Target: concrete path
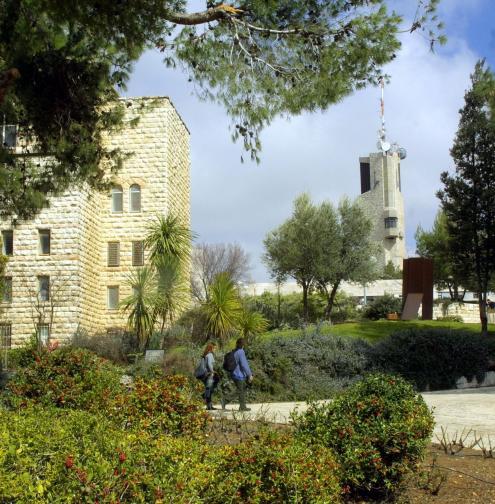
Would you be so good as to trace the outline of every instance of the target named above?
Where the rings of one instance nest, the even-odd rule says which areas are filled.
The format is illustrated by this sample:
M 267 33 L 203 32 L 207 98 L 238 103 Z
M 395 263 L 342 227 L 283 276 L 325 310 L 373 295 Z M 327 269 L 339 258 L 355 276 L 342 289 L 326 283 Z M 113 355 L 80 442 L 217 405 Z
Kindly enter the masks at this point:
M 472 442 L 475 437 L 482 437 L 486 445 L 490 438 L 495 451 L 495 387 L 487 387 L 485 388 L 456 390 L 422 393 L 423 397 L 428 405 L 433 411 L 436 423 L 432 441 L 438 443 L 438 438 L 442 438 L 444 431 L 451 441 L 455 436 L 459 439 L 463 432 L 467 435 L 464 444 Z M 280 423 L 289 423 L 291 411 L 304 411 L 307 407 L 306 402 L 288 402 L 281 403 L 248 404 L 252 411 L 245 413 L 237 411 L 238 405 L 229 403 L 225 411 L 220 410 L 211 412 L 216 417 L 240 418 L 251 419 L 262 418 L 268 421 Z

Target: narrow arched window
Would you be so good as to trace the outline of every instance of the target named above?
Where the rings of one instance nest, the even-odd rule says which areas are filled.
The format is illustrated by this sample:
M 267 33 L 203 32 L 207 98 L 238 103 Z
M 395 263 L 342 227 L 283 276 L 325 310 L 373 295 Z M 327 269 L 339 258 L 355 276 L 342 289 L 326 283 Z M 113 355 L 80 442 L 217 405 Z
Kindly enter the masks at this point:
M 140 212 L 141 210 L 141 189 L 139 185 L 135 184 L 134 184 L 130 186 L 130 197 L 129 204 L 131 213 L 132 212 Z
M 124 211 L 123 210 L 123 191 L 121 186 L 114 186 L 111 190 L 111 211 L 115 213 Z

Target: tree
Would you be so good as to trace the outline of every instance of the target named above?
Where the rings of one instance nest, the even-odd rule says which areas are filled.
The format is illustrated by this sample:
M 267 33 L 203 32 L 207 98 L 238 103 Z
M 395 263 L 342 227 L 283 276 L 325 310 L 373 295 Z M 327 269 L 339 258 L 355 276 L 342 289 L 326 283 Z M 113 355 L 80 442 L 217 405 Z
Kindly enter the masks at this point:
M 317 265 L 315 280 L 319 289 L 325 296 L 327 303 L 325 314 L 326 318 L 330 319 L 336 295 L 339 287 L 343 281 L 365 283 L 376 279 L 378 275 L 376 264 L 377 245 L 371 240 L 372 223 L 366 216 L 364 212 L 357 202 L 352 203 L 349 199 L 345 198 L 340 202 L 337 213 L 332 207 L 330 203 L 325 203 L 320 207 L 328 217 L 322 221 L 327 222 L 323 245 L 324 252 L 321 256 L 321 260 Z
M 322 245 L 322 236 L 326 231 L 319 216 L 317 207 L 312 203 L 308 194 L 303 194 L 294 200 L 294 208 L 292 216 L 276 229 L 270 232 L 264 240 L 265 252 L 263 260 L 274 277 L 292 276 L 301 287 L 303 291 L 303 319 L 308 320 L 308 296 L 314 282 L 316 271 L 316 267 L 320 260 L 323 253 Z
M 269 322 L 265 319 L 261 313 L 255 311 L 251 311 L 244 306 L 239 319 L 238 326 L 241 336 L 249 340 L 253 338 L 257 335 L 267 331 L 269 326 Z
M 76 4 L 57 0 L 0 0 L 0 118 L 5 114 L 6 123 L 19 125 L 24 147 L 22 155 L 0 146 L 0 208 L 3 215 L 27 218 L 48 203 L 48 198 L 74 184 L 86 182 L 93 188 L 105 188 L 109 182 L 108 174 L 118 169 L 126 153 L 106 147 L 102 141 L 104 132 L 115 130 L 122 124 L 123 104 L 115 104 L 118 89 L 124 88 L 133 64 L 146 48 L 160 48 L 169 67 L 179 66 L 190 76 L 200 97 L 221 103 L 233 121 L 233 139 L 241 139 L 253 158 L 258 160 L 260 131 L 276 117 L 299 114 L 304 111 L 323 110 L 360 88 L 377 83 L 382 76 L 381 68 L 395 57 L 400 46 L 398 35 L 402 20 L 400 16 L 387 10 L 386 0 L 237 0 L 234 5 L 206 1 L 206 11 L 189 13 L 184 0 L 143 0 L 138 2 L 79 0 Z M 418 0 L 418 13 L 408 31 L 425 30 L 434 43 L 441 28 L 434 13 L 439 0 Z M 33 153 L 43 157 L 41 162 Z
M 155 221 L 151 222 L 148 226 L 148 233 L 145 239 L 145 245 L 148 249 L 150 254 L 149 259 L 155 265 L 164 259 L 176 260 L 182 266 L 189 264 L 191 252 L 191 242 L 194 236 L 189 227 L 181 223 L 179 217 L 172 214 L 165 215 L 158 215 Z
M 122 310 L 129 313 L 128 318 L 128 326 L 136 334 L 140 347 L 143 351 L 146 349 L 154 328 L 156 319 L 155 307 L 157 302 L 156 278 L 154 269 L 150 266 L 144 266 L 133 271 L 127 278 L 127 283 L 132 287 L 132 295 L 122 300 L 120 305 Z
M 494 74 L 485 65 L 484 61 L 478 61 L 471 77 L 471 87 L 465 94 L 465 105 L 460 111 L 460 122 L 451 152 L 455 165 L 455 174 L 442 173 L 441 180 L 444 186 L 438 193 L 447 221 L 448 229 L 451 239 L 450 244 L 456 270 L 465 278 L 472 277 L 478 296 L 482 334 L 487 334 L 487 323 L 486 306 L 487 292 L 495 267 L 495 82 Z
M 250 268 L 250 259 L 248 254 L 243 250 L 241 246 L 235 243 L 223 244 L 210 244 L 202 243 L 194 247 L 192 253 L 192 267 L 191 282 L 192 294 L 197 300 L 201 302 L 207 299 L 209 287 L 215 278 L 219 273 L 226 272 L 235 284 L 247 279 Z
M 148 233 L 144 241 L 149 251 L 150 264 L 136 270 L 128 277 L 127 282 L 133 290 L 133 294 L 122 301 L 121 308 L 124 312 L 128 312 L 128 326 L 135 331 L 142 349 L 146 350 L 151 335 L 157 323 L 160 323 L 162 333 L 166 324 L 172 324 L 177 317 L 185 310 L 189 302 L 190 294 L 187 279 L 187 272 L 190 262 L 191 241 L 193 234 L 189 228 L 181 223 L 178 217 L 170 214 L 166 216 L 159 215 L 148 227 Z
M 154 306 L 155 317 L 161 321 L 161 332 L 163 332 L 166 324 L 172 325 L 177 318 L 187 307 L 190 301 L 190 290 L 179 261 L 176 259 L 165 256 L 159 260 L 155 261 L 157 281 L 157 294 Z
M 384 267 L 382 272 L 380 273 L 379 278 L 382 279 L 386 280 L 391 279 L 402 279 L 402 271 L 399 267 L 394 265 L 392 261 L 388 261 L 386 265 Z
M 208 298 L 203 305 L 203 310 L 207 320 L 207 331 L 216 339 L 223 343 L 227 338 L 231 334 L 239 327 L 239 323 L 242 313 L 242 307 L 237 288 L 228 274 L 224 272 L 217 275 L 209 288 L 209 293 Z
M 433 279 L 435 284 L 441 288 L 448 288 L 451 300 L 456 301 L 462 301 L 466 290 L 464 289 L 460 290 L 460 284 L 469 285 L 472 281 L 466 278 L 462 279 L 460 272 L 456 266 L 452 251 L 452 246 L 446 214 L 439 209 L 430 232 L 423 230 L 421 226 L 418 226 L 415 236 L 416 244 L 416 253 L 421 257 L 429 258 L 433 260 Z

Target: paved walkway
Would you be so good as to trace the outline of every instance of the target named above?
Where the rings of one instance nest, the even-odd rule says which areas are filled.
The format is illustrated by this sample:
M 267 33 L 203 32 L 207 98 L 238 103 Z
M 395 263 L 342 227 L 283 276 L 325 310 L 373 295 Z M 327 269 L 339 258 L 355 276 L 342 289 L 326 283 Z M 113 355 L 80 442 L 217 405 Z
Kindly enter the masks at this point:
M 456 390 L 422 393 L 423 397 L 428 405 L 433 411 L 436 423 L 432 441 L 438 442 L 437 437 L 442 437 L 442 427 L 451 439 L 455 436 L 459 437 L 463 431 L 467 434 L 471 430 L 464 444 L 471 442 L 475 435 L 484 439 L 485 443 L 490 439 L 495 450 L 495 387 L 488 387 L 484 388 Z M 212 412 L 213 416 L 221 416 L 251 419 L 262 418 L 269 421 L 280 423 L 289 423 L 292 410 L 303 411 L 307 408 L 306 402 L 289 402 L 282 403 L 248 404 L 252 411 L 245 413 L 237 411 L 238 405 L 229 404 L 225 411 L 220 410 Z

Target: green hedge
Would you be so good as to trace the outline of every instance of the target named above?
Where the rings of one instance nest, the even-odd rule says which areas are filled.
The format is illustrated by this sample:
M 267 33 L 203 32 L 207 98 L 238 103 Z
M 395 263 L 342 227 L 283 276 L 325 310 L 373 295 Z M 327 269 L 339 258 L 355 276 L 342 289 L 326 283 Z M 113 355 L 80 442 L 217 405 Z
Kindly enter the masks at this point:
M 325 404 L 314 404 L 304 413 L 294 417 L 297 437 L 315 447 L 326 446 L 333 451 L 341 467 L 341 483 L 346 493 L 353 497 L 382 500 L 390 498 L 400 491 L 405 476 L 414 471 L 424 454 L 432 433 L 434 423 L 432 415 L 421 396 L 416 394 L 410 384 L 401 378 L 375 373 L 356 383 L 333 401 Z
M 378 368 L 387 372 L 399 374 L 413 383 L 420 391 L 428 388 L 432 390 L 455 388 L 457 379 L 464 375 L 469 381 L 472 377 L 482 378 L 490 365 L 490 361 L 495 358 L 495 338 L 491 336 L 487 337 L 465 331 L 432 328 L 418 330 L 412 329 L 393 334 L 370 348 L 369 360 Z

